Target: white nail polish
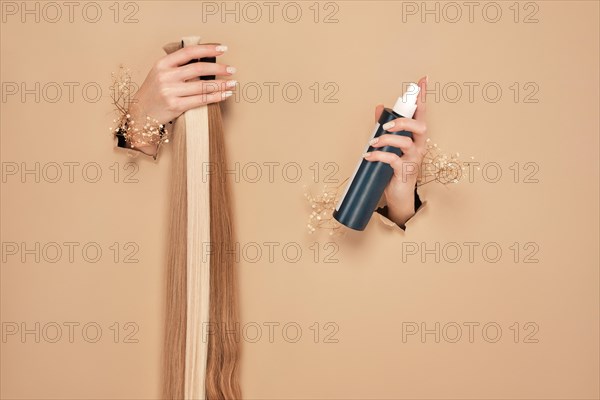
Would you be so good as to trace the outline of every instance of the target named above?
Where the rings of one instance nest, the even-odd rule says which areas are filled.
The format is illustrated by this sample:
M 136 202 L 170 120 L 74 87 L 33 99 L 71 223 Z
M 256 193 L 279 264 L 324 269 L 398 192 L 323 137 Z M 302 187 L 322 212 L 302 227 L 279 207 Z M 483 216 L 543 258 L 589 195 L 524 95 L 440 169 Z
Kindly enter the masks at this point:
M 232 74 L 236 72 L 236 68 L 232 66 L 228 66 L 226 69 L 226 72 L 230 74 Z
M 237 83 L 237 81 L 235 80 L 231 80 L 226 82 L 226 87 L 235 87 Z
M 227 98 L 233 95 L 233 92 L 231 91 L 226 91 L 222 93 L 222 97 L 225 98 Z
M 220 45 L 216 46 L 215 50 L 219 52 L 224 52 L 228 50 L 228 47 L 225 45 Z
M 394 127 L 395 126 L 395 122 L 391 121 L 387 123 L 382 126 L 382 127 L 384 130 L 388 130 Z
M 363 158 L 366 158 L 370 156 L 370 152 L 367 152 L 363 154 Z
M 375 144 L 379 141 L 379 138 L 374 138 L 369 141 L 369 145 L 371 145 L 371 146 Z

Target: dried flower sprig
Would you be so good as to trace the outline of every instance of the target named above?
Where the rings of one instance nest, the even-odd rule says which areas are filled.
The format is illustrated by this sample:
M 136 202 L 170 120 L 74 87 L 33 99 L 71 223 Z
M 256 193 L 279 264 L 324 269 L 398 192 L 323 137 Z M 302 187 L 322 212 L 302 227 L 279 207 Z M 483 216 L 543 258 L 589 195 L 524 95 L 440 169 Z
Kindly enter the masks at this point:
M 110 73 L 113 81 L 111 95 L 112 101 L 118 115 L 113 121 L 114 126 L 110 127 L 109 129 L 113 135 L 123 137 L 130 148 L 152 145 L 160 146 L 161 144 L 169 142 L 169 132 L 164 125 L 154 118 L 147 116 L 145 121 L 140 122 L 132 119 L 129 109 L 132 103 L 132 93 L 134 86 L 132 82 L 130 69 L 121 65 L 118 72 Z
M 335 220 L 332 215 L 335 209 L 339 191 L 346 183 L 349 180 L 347 179 L 337 186 L 331 186 L 325 185 L 320 193 L 315 196 L 309 191 L 307 185 L 304 185 L 305 192 L 304 195 L 310 207 L 310 214 L 308 218 L 307 228 L 310 235 L 318 229 L 327 230 L 330 236 L 332 236 L 340 232 L 342 225 Z
M 111 72 L 112 83 L 111 90 L 112 88 L 111 95 L 112 101 L 120 115 L 125 115 L 131 103 L 132 97 L 132 89 L 133 87 L 130 69 L 120 64 L 118 72 Z
M 450 154 L 446 153 L 436 144 L 432 144 L 429 138 L 427 141 L 427 151 L 423 159 L 421 166 L 421 173 L 417 181 L 417 186 L 421 186 L 433 182 L 437 182 L 445 185 L 453 183 L 457 183 L 465 176 L 467 168 L 464 161 L 461 160 L 458 152 Z
M 423 159 L 421 166 L 421 172 L 417 182 L 417 186 L 421 186 L 432 182 L 437 182 L 445 185 L 457 183 L 465 176 L 467 168 L 464 161 L 460 160 L 460 153 L 447 154 L 436 144 L 431 143 L 430 139 L 427 139 L 427 151 Z M 320 194 L 315 196 L 306 190 L 308 186 L 304 185 L 305 192 L 304 195 L 310 207 L 310 212 L 307 225 L 308 233 L 312 234 L 318 229 L 322 229 L 328 231 L 330 236 L 342 232 L 342 225 L 333 218 L 332 214 L 339 199 L 338 195 L 340 191 L 345 185 L 349 178 L 339 185 L 332 187 L 325 185 Z

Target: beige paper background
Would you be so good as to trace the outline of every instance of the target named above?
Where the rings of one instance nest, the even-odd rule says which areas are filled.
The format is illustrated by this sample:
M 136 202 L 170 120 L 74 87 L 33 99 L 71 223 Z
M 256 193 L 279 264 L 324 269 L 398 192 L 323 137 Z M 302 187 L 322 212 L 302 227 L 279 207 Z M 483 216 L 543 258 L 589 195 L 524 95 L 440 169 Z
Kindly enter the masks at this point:
M 34 243 L 97 243 L 103 252 L 99 263 L 86 262 L 78 251 L 72 264 L 65 253 L 56 263 L 8 255 L 0 270 L 3 331 L 10 323 L 48 326 L 37 344 L 34 335 L 10 335 L 2 339 L 1 396 L 7 399 L 149 399 L 159 397 L 160 387 L 169 150 L 165 148 L 158 163 L 138 158 L 137 183 L 125 183 L 127 155 L 113 150 L 108 131 L 112 118 L 109 93 L 110 75 L 121 62 L 132 68 L 134 81 L 141 83 L 153 62 L 163 55 L 162 45 L 186 35 L 200 34 L 209 42 L 223 42 L 231 49 L 221 60 L 235 66 L 246 95 L 228 100 L 226 122 L 228 158 L 249 174 L 232 184 L 236 238 L 249 252 L 238 265 L 242 323 L 247 328 L 241 364 L 241 386 L 247 399 L 410 398 L 444 399 L 481 398 L 591 399 L 599 397 L 598 296 L 598 67 L 599 7 L 596 1 L 542 1 L 519 4 L 519 23 L 514 23 L 513 2 L 497 2 L 503 13 L 499 23 L 486 22 L 480 11 L 453 24 L 446 19 L 420 21 L 419 15 L 402 20 L 404 1 L 343 1 L 317 4 L 320 22 L 314 23 L 313 2 L 297 2 L 304 13 L 297 23 L 289 23 L 277 11 L 271 24 L 265 16 L 254 24 L 247 19 L 220 21 L 219 15 L 203 18 L 201 1 L 122 3 L 116 24 L 110 2 L 98 2 L 103 13 L 99 23 L 87 23 L 78 12 L 55 23 L 6 15 L 1 27 L 1 82 L 57 83 L 65 90 L 58 101 L 15 96 L 2 100 L 1 147 L 3 171 L 14 163 L 32 168 L 37 161 L 49 173 L 53 163 L 77 163 L 72 184 L 65 166 L 57 183 L 9 174 L 3 179 L 1 196 L 2 242 Z M 317 192 L 324 186 L 325 163 L 336 163 L 338 181 L 350 175 L 372 128 L 373 108 L 378 103 L 392 104 L 404 84 L 428 73 L 431 87 L 460 84 L 464 96 L 452 103 L 452 94 L 428 101 L 428 126 L 433 141 L 449 152 L 459 151 L 462 159 L 501 165 L 502 177 L 496 184 L 484 181 L 479 170 L 472 184 L 465 180 L 447 188 L 435 182 L 423 188 L 429 207 L 412 220 L 405 234 L 373 219 L 365 232 L 332 239 L 326 233 L 306 234 L 307 213 L 303 183 Z M 411 336 L 403 343 L 402 332 L 407 322 L 463 326 L 463 337 L 457 342 Z M 465 252 L 457 263 L 409 255 L 403 263 L 403 243 L 434 248 L 436 241 L 442 246 L 457 242 Z M 496 243 L 503 251 L 500 262 L 487 262 L 478 250 L 470 263 L 463 242 Z M 470 103 L 464 82 L 496 83 L 504 90 L 498 103 L 484 100 L 479 89 Z M 280 89 L 270 103 L 265 82 L 299 84 L 303 96 L 296 104 L 285 100 Z M 98 102 L 90 102 L 76 89 L 71 103 L 64 82 L 96 83 L 104 90 Z M 487 343 L 480 331 L 486 323 L 497 323 L 503 334 L 497 343 Z M 85 323 L 97 323 L 103 334 L 97 343 L 88 343 L 80 332 Z M 299 163 L 302 176 L 298 183 L 281 177 L 282 165 Z M 280 251 L 286 245 L 303 249 L 299 262 L 288 262 Z M 297 343 L 282 335 L 282 326 L 290 323 L 303 329 Z M 98 164 L 103 176 L 95 183 L 87 183 L 80 172 L 85 164 L 93 177 L 94 163 Z M 123 263 L 128 241 L 138 245 L 137 263 Z M 536 163 L 538 183 L 524 183 L 527 162 Z M 536 103 L 524 103 L 527 81 L 537 86 Z M 530 242 L 537 246 L 536 263 L 523 263 Z M 50 344 L 52 322 L 63 326 L 63 337 Z M 273 182 L 269 182 L 264 162 L 279 162 Z M 263 98 L 252 103 L 252 81 L 263 88 Z M 262 165 L 263 179 L 251 183 L 254 163 Z M 79 323 L 71 344 L 64 323 Z M 470 344 L 465 323 L 480 323 Z M 253 263 L 253 243 L 258 243 L 264 253 Z M 268 242 L 278 243 L 272 263 L 268 256 Z M 316 81 L 321 91 L 316 104 L 310 88 Z M 537 343 L 523 343 L 535 325 Z M 116 263 L 110 246 L 116 241 L 121 249 Z M 535 8 L 538 23 L 522 23 Z M 337 23 L 322 23 L 324 16 L 334 11 Z M 517 103 L 510 88 L 516 81 L 521 90 Z M 337 86 L 336 104 L 323 100 Z M 135 325 L 137 343 L 124 343 Z M 123 23 L 124 16 L 135 11 L 136 23 Z M 262 336 L 252 344 L 256 325 L 262 327 Z M 519 162 L 519 183 L 514 183 L 514 162 Z M 513 323 L 519 323 L 520 338 L 514 342 Z M 277 325 L 272 343 L 268 335 L 271 322 Z M 510 246 L 519 242 L 518 263 Z M 324 262 L 334 249 L 333 263 Z M 314 180 L 314 162 L 321 175 Z M 115 344 L 114 322 L 120 334 Z

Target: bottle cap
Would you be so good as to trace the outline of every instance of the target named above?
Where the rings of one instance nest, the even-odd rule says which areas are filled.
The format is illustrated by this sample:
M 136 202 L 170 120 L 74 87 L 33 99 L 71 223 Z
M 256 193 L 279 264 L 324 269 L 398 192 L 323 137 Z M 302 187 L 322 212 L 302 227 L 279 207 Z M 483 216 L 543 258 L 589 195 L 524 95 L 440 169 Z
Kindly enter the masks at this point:
M 412 118 L 415 112 L 417 107 L 416 103 L 420 88 L 416 83 L 410 83 L 407 90 L 403 95 L 404 96 L 399 97 L 394 106 L 393 111 L 401 115 L 406 118 Z

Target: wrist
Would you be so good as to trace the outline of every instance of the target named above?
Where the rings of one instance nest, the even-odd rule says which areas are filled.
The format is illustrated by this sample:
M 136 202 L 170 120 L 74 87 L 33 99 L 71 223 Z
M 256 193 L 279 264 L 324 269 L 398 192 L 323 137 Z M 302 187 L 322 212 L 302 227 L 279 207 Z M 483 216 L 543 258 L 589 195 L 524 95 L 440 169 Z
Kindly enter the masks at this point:
M 415 199 L 416 179 L 407 181 L 388 187 L 385 193 L 388 210 L 388 218 L 401 227 L 404 228 L 405 223 L 415 214 Z
M 156 159 L 160 144 L 164 141 L 169 142 L 166 138 L 167 132 L 163 124 L 158 124 L 156 120 L 152 121 L 143 119 L 142 115 L 137 107 L 130 107 L 122 117 L 119 127 L 115 134 L 118 139 L 117 146 L 138 151 L 144 154 L 151 156 Z
M 415 214 L 414 197 L 411 200 L 407 199 L 399 204 L 388 204 L 388 218 L 398 225 L 403 228 L 408 220 Z

